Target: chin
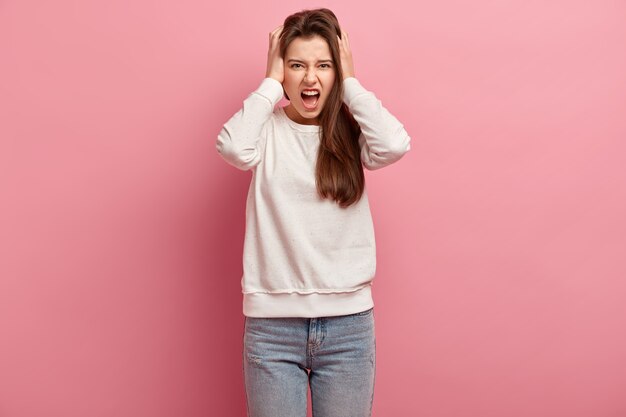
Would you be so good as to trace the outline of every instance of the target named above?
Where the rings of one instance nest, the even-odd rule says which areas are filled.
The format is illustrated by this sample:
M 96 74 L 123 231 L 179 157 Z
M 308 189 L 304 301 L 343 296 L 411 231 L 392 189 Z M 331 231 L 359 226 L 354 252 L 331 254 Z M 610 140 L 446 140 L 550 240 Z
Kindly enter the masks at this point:
M 314 110 L 310 110 L 302 107 L 298 108 L 296 107 L 297 110 L 300 115 L 305 118 L 313 118 L 317 116 L 322 110 L 324 106 L 321 104 Z

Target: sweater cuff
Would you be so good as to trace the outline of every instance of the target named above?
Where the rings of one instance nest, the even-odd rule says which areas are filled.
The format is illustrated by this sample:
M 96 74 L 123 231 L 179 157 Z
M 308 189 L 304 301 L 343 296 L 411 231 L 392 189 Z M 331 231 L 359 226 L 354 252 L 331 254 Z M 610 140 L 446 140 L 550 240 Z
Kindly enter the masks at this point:
M 282 85 L 279 81 L 275 79 L 270 77 L 265 77 L 262 81 L 258 88 L 253 92 L 261 95 L 267 99 L 271 103 L 272 107 L 276 105 L 280 100 L 283 96 L 284 91 Z
M 344 91 L 344 95 L 343 99 L 344 103 L 350 107 L 350 104 L 354 98 L 362 93 L 368 92 L 360 83 L 355 77 L 349 77 L 343 80 Z

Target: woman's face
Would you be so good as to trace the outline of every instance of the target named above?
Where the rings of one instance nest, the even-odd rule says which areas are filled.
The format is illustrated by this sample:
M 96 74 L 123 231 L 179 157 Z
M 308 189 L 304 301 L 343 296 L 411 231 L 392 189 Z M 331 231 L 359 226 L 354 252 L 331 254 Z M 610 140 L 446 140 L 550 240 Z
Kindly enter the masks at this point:
M 318 117 L 334 84 L 335 78 L 335 65 L 332 60 L 330 48 L 324 39 L 316 35 L 310 39 L 296 38 L 289 44 L 284 57 L 284 76 L 283 87 L 291 103 L 285 107 L 286 114 L 297 123 L 318 125 Z M 307 96 L 302 94 L 305 89 L 312 89 L 317 90 L 319 94 L 315 96 Z

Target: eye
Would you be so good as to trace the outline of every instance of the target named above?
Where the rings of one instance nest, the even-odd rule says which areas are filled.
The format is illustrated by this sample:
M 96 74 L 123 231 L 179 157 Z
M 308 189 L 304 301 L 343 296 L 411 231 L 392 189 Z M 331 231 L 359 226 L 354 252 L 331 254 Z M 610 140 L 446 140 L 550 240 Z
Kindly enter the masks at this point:
M 301 66 L 301 64 L 297 63 L 291 64 L 290 68 L 295 68 L 295 66 Z M 320 65 L 327 67 L 325 68 L 330 68 L 333 67 L 329 64 L 322 64 Z

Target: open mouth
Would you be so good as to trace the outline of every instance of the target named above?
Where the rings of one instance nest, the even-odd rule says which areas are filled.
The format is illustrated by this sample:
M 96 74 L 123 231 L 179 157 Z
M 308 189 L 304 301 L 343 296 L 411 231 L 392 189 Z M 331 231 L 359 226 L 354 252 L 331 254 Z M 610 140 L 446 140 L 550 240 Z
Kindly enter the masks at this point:
M 316 90 L 312 91 L 306 91 L 306 90 L 301 92 L 301 98 L 305 108 L 308 109 L 315 109 L 319 100 L 320 94 L 320 92 Z

